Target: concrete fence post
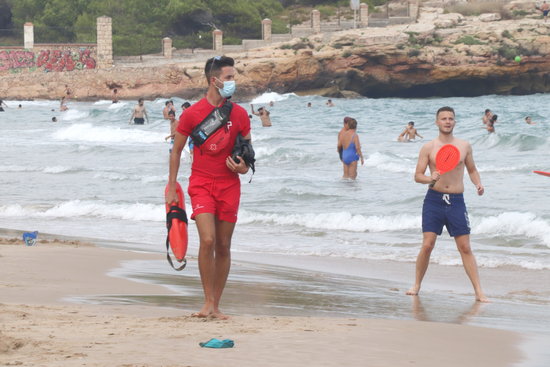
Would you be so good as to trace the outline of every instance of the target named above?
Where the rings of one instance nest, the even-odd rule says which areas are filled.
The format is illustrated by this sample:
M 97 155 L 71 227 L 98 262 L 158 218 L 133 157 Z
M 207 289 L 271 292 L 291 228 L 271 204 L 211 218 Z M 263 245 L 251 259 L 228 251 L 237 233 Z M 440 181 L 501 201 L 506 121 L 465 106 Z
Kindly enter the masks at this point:
M 262 39 L 265 41 L 271 42 L 272 38 L 272 22 L 271 20 L 267 18 L 262 20 Z
M 34 47 L 34 28 L 33 23 L 28 22 L 24 24 L 24 48 L 27 49 L 33 49 Z
M 223 33 L 221 30 L 217 29 L 213 31 L 213 50 L 221 52 L 223 49 Z
M 321 32 L 321 22 L 320 13 L 318 10 L 314 9 L 311 13 L 311 26 L 314 34 L 317 34 Z
M 172 39 L 168 37 L 164 37 L 162 41 L 162 48 L 163 56 L 166 58 L 171 59 L 172 57 Z
M 368 21 L 369 15 L 368 4 L 362 3 L 360 5 L 360 23 L 362 27 L 368 27 Z
M 113 66 L 113 57 L 112 34 L 112 19 L 106 16 L 102 16 L 97 18 L 97 68 L 100 69 L 105 68 L 109 68 Z

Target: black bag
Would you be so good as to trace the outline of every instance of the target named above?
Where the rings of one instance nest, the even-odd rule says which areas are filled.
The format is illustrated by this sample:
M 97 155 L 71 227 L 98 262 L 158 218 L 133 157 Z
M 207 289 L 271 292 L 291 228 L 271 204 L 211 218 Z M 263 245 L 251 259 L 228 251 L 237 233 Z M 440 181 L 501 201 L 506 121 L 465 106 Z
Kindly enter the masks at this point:
M 240 156 L 244 161 L 247 166 L 251 168 L 254 175 L 255 171 L 255 153 L 250 140 L 247 140 L 239 133 L 236 138 L 234 146 L 232 152 L 232 159 L 238 164 L 240 163 L 240 159 L 236 156 Z
M 227 100 L 221 107 L 217 107 L 202 121 L 193 129 L 190 136 L 195 146 L 199 147 L 211 136 L 220 128 L 226 125 L 229 120 L 230 115 L 233 105 L 229 100 Z

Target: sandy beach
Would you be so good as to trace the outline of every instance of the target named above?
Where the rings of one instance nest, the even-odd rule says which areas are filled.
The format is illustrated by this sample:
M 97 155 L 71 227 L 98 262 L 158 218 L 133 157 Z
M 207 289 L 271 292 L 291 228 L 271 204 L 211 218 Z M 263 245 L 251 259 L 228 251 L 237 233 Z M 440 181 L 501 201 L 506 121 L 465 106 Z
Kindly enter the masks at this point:
M 322 366 L 473 366 L 510 366 L 525 359 L 520 346 L 523 336 L 519 333 L 480 327 L 420 321 L 331 317 L 293 317 L 274 315 L 250 315 L 247 311 L 255 306 L 243 302 L 241 311 L 226 321 L 198 319 L 190 316 L 192 309 L 144 306 L 137 304 L 77 304 L 72 302 L 79 297 L 98 295 L 174 295 L 169 288 L 109 276 L 108 273 L 125 261 L 150 261 L 162 259 L 162 255 L 102 248 L 78 241 L 48 240 L 28 248 L 19 240 L 4 238 L 0 241 L 0 366 L 239 366 L 301 366 L 307 364 Z M 198 344 L 212 338 L 233 339 L 235 348 L 221 350 L 202 348 Z M 235 303 L 239 299 L 223 299 Z

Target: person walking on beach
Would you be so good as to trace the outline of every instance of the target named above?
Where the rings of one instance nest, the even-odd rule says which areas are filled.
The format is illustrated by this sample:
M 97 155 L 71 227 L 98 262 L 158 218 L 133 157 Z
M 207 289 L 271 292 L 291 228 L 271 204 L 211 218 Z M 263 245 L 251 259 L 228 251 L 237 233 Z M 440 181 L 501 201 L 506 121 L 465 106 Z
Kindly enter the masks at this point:
M 179 201 L 176 194 L 176 184 L 182 150 L 188 138 L 196 127 L 211 114 L 214 109 L 228 103 L 232 106 L 228 123 L 212 133 L 203 144 L 194 147 L 201 152 L 194 155 L 189 183 L 188 191 L 193 212 L 190 219 L 194 219 L 198 230 L 200 244 L 198 258 L 199 269 L 204 295 L 204 303 L 199 312 L 192 315 L 196 317 L 229 318 L 220 311 L 219 304 L 225 287 L 231 264 L 231 241 L 237 220 L 241 192 L 239 174 L 248 173 L 248 168 L 241 156 L 238 163 L 232 159 L 231 154 L 238 134 L 242 135 L 247 140 L 251 139 L 250 120 L 246 110 L 234 103 L 227 101 L 235 91 L 235 74 L 234 59 L 224 56 L 217 56 L 206 61 L 204 72 L 208 83 L 206 96 L 186 110 L 182 115 L 176 130 L 174 145 L 170 158 L 168 188 L 165 199 L 168 204 Z
M 416 136 L 419 136 L 422 140 L 423 138 L 424 137 L 419 134 L 414 126 L 414 122 L 410 121 L 405 128 L 403 132 L 399 135 L 397 140 L 401 142 L 403 142 L 414 141 Z
M 355 180 L 357 176 L 357 163 L 360 158 L 362 166 L 364 162 L 359 138 L 356 132 L 357 122 L 355 119 L 351 118 L 347 121 L 348 129 L 343 131 L 340 136 L 338 144 L 338 150 L 342 149 L 343 177 L 341 178 Z
M 137 105 L 135 106 L 130 119 L 130 125 L 132 122 L 132 118 L 135 125 L 143 125 L 145 120 L 144 121 L 144 116 L 147 120 L 147 124 L 149 121 L 143 98 L 140 98 Z
M 472 182 L 476 188 L 478 195 L 483 195 L 484 191 L 480 176 L 474 162 L 472 148 L 468 142 L 454 137 L 453 132 L 456 123 L 454 110 L 450 107 L 442 107 L 437 112 L 435 122 L 439 129 L 439 137 L 423 145 L 420 151 L 415 173 L 415 181 L 424 184 L 433 184 L 433 188 L 429 188 L 424 200 L 422 212 L 422 220 L 423 242 L 416 261 L 416 276 L 414 285 L 405 293 L 409 295 L 417 295 L 420 290 L 422 281 L 429 264 L 430 256 L 437 239 L 445 225 L 450 235 L 454 238 L 463 263 L 464 268 L 474 288 L 476 300 L 480 302 L 488 302 L 481 288 L 476 260 L 470 246 L 470 226 L 466 207 L 463 199 L 464 185 L 463 181 L 464 171 L 466 169 Z M 435 165 L 435 157 L 440 148 L 446 144 L 451 144 L 457 147 L 460 152 L 460 160 L 456 167 L 444 175 L 439 174 Z M 432 175 L 427 176 L 425 172 L 428 166 Z
M 260 107 L 257 112 L 254 111 L 254 107 L 252 103 L 251 106 L 251 110 L 252 114 L 259 116 L 263 127 L 271 127 L 272 125 L 270 118 L 270 112 L 264 107 Z

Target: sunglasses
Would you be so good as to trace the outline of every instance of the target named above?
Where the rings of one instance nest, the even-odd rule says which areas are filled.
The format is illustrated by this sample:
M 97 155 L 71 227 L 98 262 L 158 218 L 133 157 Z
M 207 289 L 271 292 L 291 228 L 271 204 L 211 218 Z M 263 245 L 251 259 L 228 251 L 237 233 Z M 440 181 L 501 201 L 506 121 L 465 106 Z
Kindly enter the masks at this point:
M 222 57 L 223 56 L 214 56 L 212 59 L 212 61 L 209 70 L 208 76 L 211 77 L 214 64 L 217 62 L 221 61 Z

